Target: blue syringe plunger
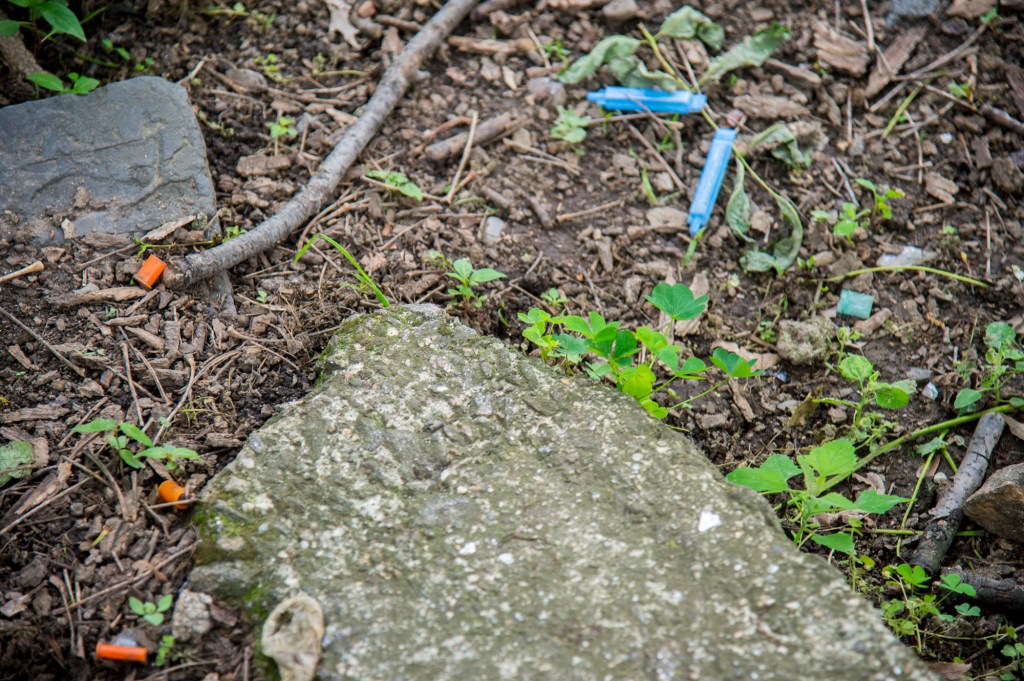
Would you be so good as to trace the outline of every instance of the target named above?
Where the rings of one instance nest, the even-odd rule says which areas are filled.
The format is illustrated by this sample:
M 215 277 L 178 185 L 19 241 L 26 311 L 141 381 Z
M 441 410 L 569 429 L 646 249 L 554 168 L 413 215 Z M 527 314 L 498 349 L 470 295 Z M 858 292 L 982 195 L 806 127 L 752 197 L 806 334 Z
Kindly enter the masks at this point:
M 717 199 L 730 159 L 733 145 L 737 135 L 737 130 L 729 128 L 719 128 L 715 133 L 702 171 L 689 213 L 689 231 L 691 236 L 696 236 L 706 224 Z
M 697 113 L 703 109 L 707 100 L 705 95 L 684 91 L 668 92 L 650 89 L 610 86 L 587 94 L 587 99 L 609 110 L 646 111 L 657 113 L 673 113 L 682 114 Z

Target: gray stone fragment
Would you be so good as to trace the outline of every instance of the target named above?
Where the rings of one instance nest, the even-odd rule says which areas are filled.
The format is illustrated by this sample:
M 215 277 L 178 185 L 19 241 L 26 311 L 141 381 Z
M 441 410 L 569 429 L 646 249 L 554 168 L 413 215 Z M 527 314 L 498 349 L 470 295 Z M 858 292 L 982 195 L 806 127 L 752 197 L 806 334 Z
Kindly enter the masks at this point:
M 172 633 L 177 641 L 185 642 L 198 640 L 212 629 L 211 607 L 213 600 L 209 594 L 197 592 L 185 589 L 178 596 L 175 602 L 171 623 Z
M 1018 543 L 1024 543 L 1024 463 L 1007 466 L 995 471 L 975 493 L 969 497 L 964 506 L 964 513 L 973 521 L 991 533 Z
M 511 679 L 672 679 L 788 681 L 805 678 L 853 681 L 931 678 L 911 652 L 892 637 L 881 616 L 822 559 L 797 552 L 762 497 L 727 483 L 691 441 L 646 415 L 633 399 L 588 379 L 573 378 L 466 328 L 430 305 L 360 316 L 344 322 L 327 351 L 319 387 L 253 434 L 239 456 L 201 492 L 199 564 L 189 577 L 192 588 L 215 591 L 265 614 L 281 599 L 304 592 L 322 604 L 327 627 L 317 679 Z
M 823 360 L 827 356 L 830 340 L 835 332 L 834 325 L 828 320 L 823 317 L 814 317 L 810 321 L 804 322 L 792 320 L 782 320 L 779 324 L 779 332 L 777 346 L 777 352 L 782 358 L 795 364 L 809 364 Z
M 636 0 L 614 0 L 603 7 L 601 11 L 607 21 L 612 24 L 624 23 L 638 17 L 640 13 Z
M 500 218 L 493 216 L 489 216 L 484 221 L 481 233 L 481 240 L 486 245 L 494 245 L 499 242 L 506 226 L 506 222 Z
M 66 235 L 59 227 L 64 216 L 70 218 L 75 236 L 95 231 L 138 235 L 169 221 L 196 213 L 214 214 L 215 194 L 206 159 L 205 145 L 185 89 L 158 77 L 141 77 L 104 86 L 85 96 L 66 95 L 0 108 L 0 224 L 0 238 L 43 245 L 62 242 Z
M 566 103 L 567 95 L 564 84 L 546 76 L 542 77 L 531 78 L 527 82 L 527 90 L 534 97 L 537 102 L 547 101 L 551 107 L 563 106 Z
M 886 20 L 887 25 L 891 27 L 905 21 L 912 21 L 937 15 L 941 5 L 941 0 L 892 0 L 890 4 L 890 12 Z

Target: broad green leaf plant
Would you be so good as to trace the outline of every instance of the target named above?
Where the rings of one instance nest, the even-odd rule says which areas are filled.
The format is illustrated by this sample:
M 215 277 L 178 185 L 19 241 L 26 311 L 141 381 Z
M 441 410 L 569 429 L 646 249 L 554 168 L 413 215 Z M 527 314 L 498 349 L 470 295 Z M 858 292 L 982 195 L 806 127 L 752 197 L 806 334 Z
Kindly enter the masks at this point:
M 642 325 L 634 331 L 622 328 L 620 321 L 609 321 L 593 310 L 585 317 L 574 315 L 554 315 L 540 308 L 532 308 L 526 313 L 519 313 L 518 318 L 527 325 L 522 335 L 537 347 L 543 360 L 560 362 L 569 367 L 581 364 L 588 375 L 595 379 L 609 378 L 623 392 L 630 395 L 655 418 L 666 418 L 671 411 L 683 408 L 733 379 L 750 378 L 761 373 L 753 369 L 754 360 L 746 360 L 722 348 L 717 348 L 709 359 L 710 365 L 696 357 L 683 358 L 683 348 L 674 344 L 659 330 Z M 674 321 L 694 320 L 706 310 L 707 296 L 696 297 L 685 284 L 670 284 L 658 283 L 646 300 Z M 675 381 L 708 381 L 712 386 L 689 398 L 680 398 L 671 387 Z M 708 376 L 711 369 L 717 369 L 723 376 L 713 380 Z M 654 399 L 659 393 L 666 395 L 667 407 Z

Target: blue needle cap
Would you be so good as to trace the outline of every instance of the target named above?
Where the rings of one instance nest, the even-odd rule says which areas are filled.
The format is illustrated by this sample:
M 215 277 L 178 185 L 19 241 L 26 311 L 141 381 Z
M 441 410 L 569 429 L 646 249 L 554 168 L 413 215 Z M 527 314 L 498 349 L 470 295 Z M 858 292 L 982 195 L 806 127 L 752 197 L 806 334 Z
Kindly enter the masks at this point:
M 587 99 L 609 110 L 648 111 L 656 113 L 669 113 L 686 114 L 700 112 L 704 107 L 707 100 L 706 96 L 685 91 L 668 92 L 648 89 L 611 86 L 587 94 Z
M 719 128 L 714 135 L 689 212 L 689 231 L 691 236 L 696 236 L 706 224 L 714 206 L 728 166 L 737 131 L 730 128 Z

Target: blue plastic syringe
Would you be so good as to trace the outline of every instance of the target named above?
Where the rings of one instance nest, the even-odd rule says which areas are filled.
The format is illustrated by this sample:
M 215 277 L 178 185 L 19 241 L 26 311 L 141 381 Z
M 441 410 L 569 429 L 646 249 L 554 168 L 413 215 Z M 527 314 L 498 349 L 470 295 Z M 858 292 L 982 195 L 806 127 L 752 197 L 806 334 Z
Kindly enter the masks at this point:
M 656 113 L 673 113 L 682 114 L 697 113 L 703 109 L 707 100 L 706 96 L 685 91 L 668 92 L 649 89 L 610 86 L 587 94 L 587 99 L 609 110 L 648 111 Z
M 689 212 L 689 232 L 691 236 L 696 236 L 706 224 L 717 199 L 730 159 L 733 145 L 738 132 L 731 128 L 719 128 L 714 134 Z

